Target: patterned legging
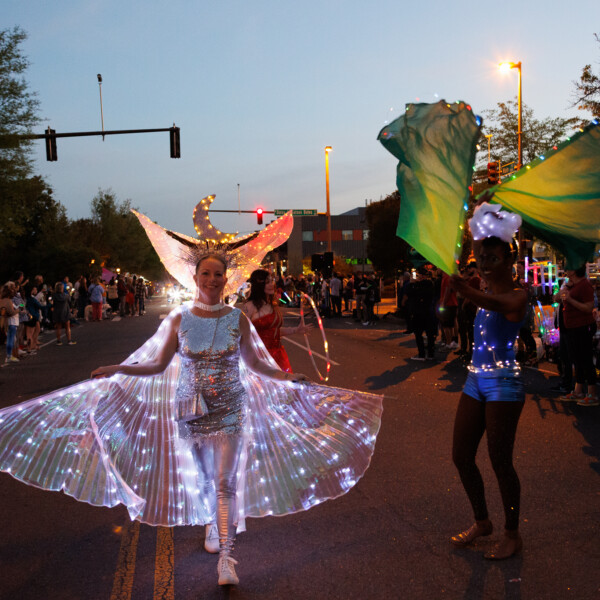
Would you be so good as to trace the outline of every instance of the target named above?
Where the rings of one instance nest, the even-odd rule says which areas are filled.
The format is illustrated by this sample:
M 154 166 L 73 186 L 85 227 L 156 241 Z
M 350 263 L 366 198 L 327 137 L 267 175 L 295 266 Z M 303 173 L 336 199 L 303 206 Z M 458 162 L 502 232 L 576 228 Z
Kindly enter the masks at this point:
M 205 475 L 205 489 L 201 491 L 203 497 L 210 498 L 211 504 L 210 509 L 212 514 L 216 514 L 219 536 L 220 554 L 230 554 L 233 550 L 235 540 L 237 519 L 236 499 L 237 483 L 237 470 L 242 447 L 243 439 L 242 435 L 217 435 L 195 442 L 193 448 L 193 455 L 198 467 Z

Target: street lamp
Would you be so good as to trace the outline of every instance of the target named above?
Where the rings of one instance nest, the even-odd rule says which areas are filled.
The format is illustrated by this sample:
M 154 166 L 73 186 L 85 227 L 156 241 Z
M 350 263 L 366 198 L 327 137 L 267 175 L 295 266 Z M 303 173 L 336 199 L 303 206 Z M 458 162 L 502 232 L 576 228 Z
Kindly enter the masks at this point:
M 102 138 L 103 142 L 105 138 L 104 133 L 103 111 L 102 100 L 102 76 L 101 74 L 97 74 L 97 78 L 99 86 L 100 99 L 101 117 L 102 132 L 103 132 Z
M 506 62 L 500 63 L 499 67 L 502 72 L 507 72 L 514 68 L 518 69 L 518 147 L 518 154 L 517 171 L 521 168 L 523 163 L 522 158 L 522 65 L 520 61 L 518 63 L 510 62 Z
M 491 162 L 491 139 L 493 135 L 494 134 L 486 134 L 485 137 L 487 138 L 488 142 L 488 162 Z
M 510 62 L 504 62 L 499 64 L 500 71 L 507 72 L 514 68 L 518 69 L 518 151 L 517 170 L 521 169 L 523 164 L 522 155 L 522 65 L 520 61 L 518 63 Z M 519 258 L 522 259 L 525 255 L 524 238 L 523 229 L 519 228 L 518 240 L 519 242 Z
M 329 179 L 329 154 L 332 150 L 332 146 L 325 146 L 325 159 L 326 181 L 326 204 L 327 226 L 328 252 L 332 252 L 332 244 L 331 221 L 330 202 Z

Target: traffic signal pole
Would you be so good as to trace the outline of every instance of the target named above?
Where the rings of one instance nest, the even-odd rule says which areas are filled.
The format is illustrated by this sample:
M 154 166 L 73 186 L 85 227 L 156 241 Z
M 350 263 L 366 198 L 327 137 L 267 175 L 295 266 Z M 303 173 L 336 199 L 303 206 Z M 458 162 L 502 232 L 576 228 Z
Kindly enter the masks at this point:
M 130 130 L 94 131 L 80 132 L 58 133 L 49 127 L 44 134 L 27 134 L 19 137 L 27 139 L 42 139 L 46 140 L 47 161 L 57 161 L 56 142 L 56 138 L 77 137 L 100 136 L 126 134 L 150 133 L 159 132 L 170 132 L 170 148 L 171 158 L 180 158 L 180 127 L 173 126 L 169 128 L 136 129 Z

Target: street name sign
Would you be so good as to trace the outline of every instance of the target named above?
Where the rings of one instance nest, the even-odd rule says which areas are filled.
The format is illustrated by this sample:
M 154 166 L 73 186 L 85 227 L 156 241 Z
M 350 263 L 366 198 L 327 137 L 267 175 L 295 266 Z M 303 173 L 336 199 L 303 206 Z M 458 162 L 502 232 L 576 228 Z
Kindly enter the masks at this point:
M 317 215 L 317 209 L 275 209 L 273 212 L 275 216 L 279 216 L 283 215 L 292 210 L 293 216 L 313 216 Z

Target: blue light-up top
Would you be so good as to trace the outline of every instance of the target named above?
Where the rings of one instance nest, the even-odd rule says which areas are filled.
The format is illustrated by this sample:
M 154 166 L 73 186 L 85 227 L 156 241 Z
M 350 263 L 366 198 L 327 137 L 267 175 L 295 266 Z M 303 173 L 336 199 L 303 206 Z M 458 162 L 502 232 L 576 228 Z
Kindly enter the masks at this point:
M 516 373 L 520 372 L 520 367 L 516 360 L 513 347 L 523 322 L 510 322 L 500 313 L 480 308 L 477 313 L 474 324 L 474 344 L 472 360 L 469 370 L 476 373 L 503 374 L 507 372 Z

